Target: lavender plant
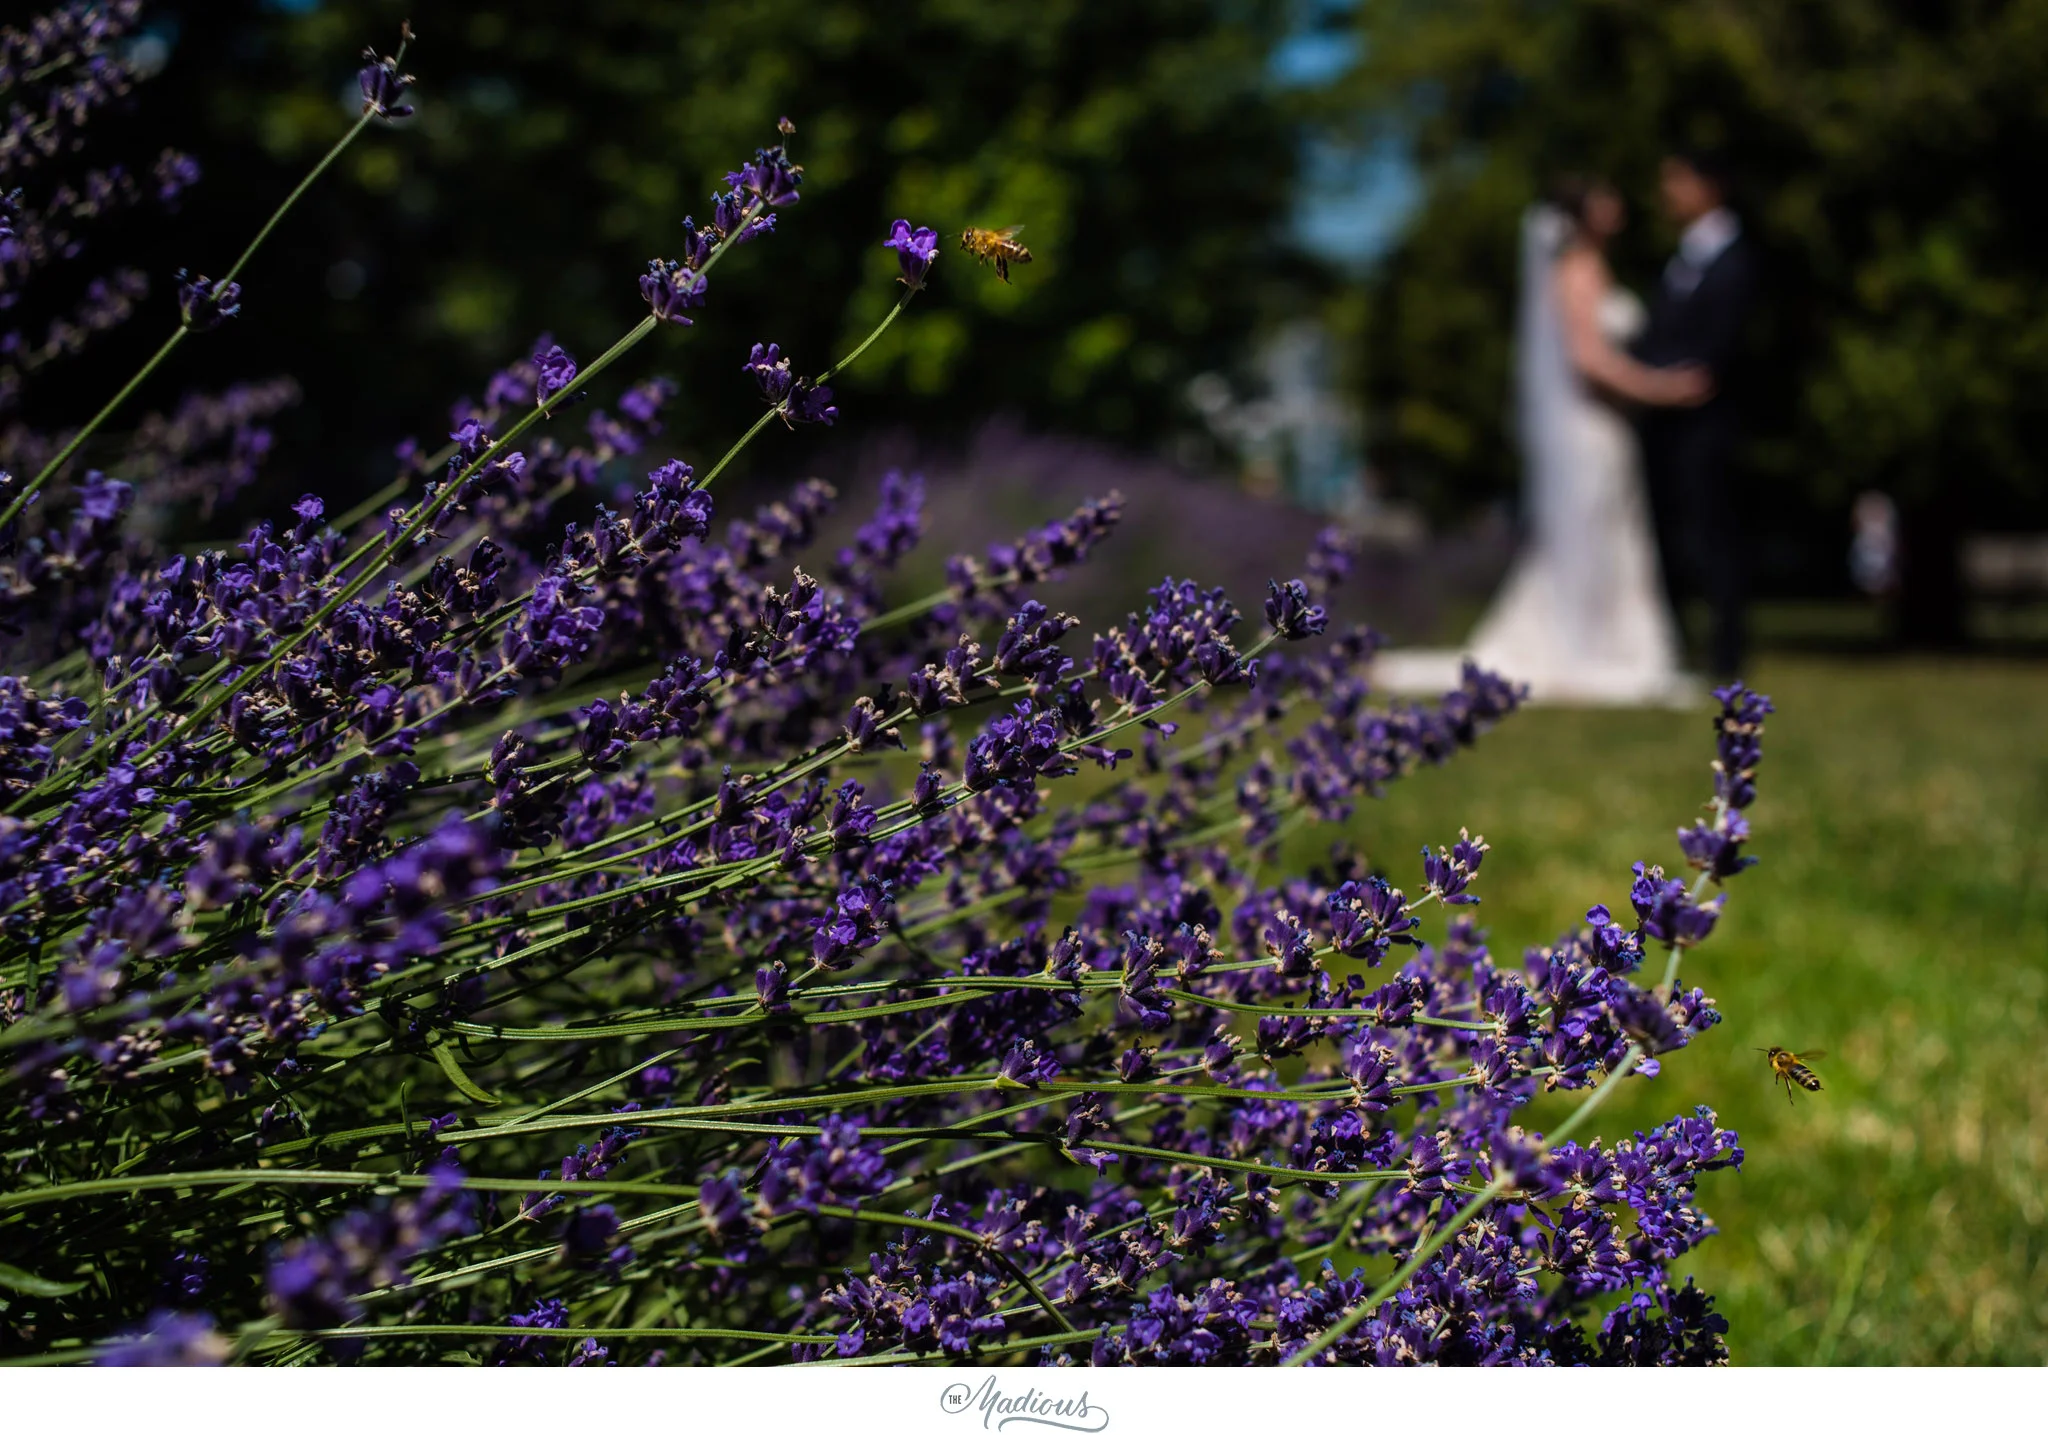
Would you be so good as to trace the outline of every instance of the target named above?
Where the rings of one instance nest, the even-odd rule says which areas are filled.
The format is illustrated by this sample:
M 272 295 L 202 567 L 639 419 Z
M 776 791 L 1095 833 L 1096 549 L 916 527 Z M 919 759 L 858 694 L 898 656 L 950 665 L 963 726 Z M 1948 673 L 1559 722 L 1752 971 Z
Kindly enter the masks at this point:
M 1475 668 L 1434 704 L 1380 703 L 1370 687 L 1371 632 L 1330 632 L 1322 600 L 1352 560 L 1332 533 L 1250 620 L 1220 591 L 1166 577 L 1140 612 L 1084 641 L 1039 594 L 1114 533 L 1114 493 L 947 571 L 944 590 L 888 608 L 889 576 L 922 535 L 922 483 L 894 474 L 846 547 L 807 554 L 833 493 L 815 482 L 715 528 L 714 483 L 745 445 L 839 416 L 831 379 L 875 338 L 820 371 L 763 342 L 733 365 L 762 395 L 761 419 L 707 470 L 654 456 L 672 385 L 624 372 L 656 330 L 691 327 L 732 252 L 781 235 L 802 191 L 786 121 L 638 281 L 644 317 L 585 365 L 546 339 L 454 408 L 445 445 L 406 444 L 391 486 L 344 515 L 309 494 L 224 548 L 162 554 L 134 532 L 127 482 L 75 465 L 87 432 L 56 442 L 5 513 L 11 563 L 66 564 L 62 589 L 26 582 L 0 705 L 0 1051 L 7 1167 L 0 1189 L 0 1344 L 29 1362 L 914 1363 L 1694 1363 L 1724 1359 L 1721 1318 L 1669 1265 L 1711 1231 L 1694 1187 L 1743 1152 L 1706 1108 L 1614 1143 L 1579 1138 L 1603 1101 L 1719 1019 L 1680 971 L 1742 867 L 1766 700 L 1738 686 L 1719 692 L 1712 801 L 1679 841 L 1693 881 L 1638 864 L 1628 917 L 1603 909 L 1517 967 L 1496 964 L 1467 912 L 1488 846 L 1463 832 L 1407 870 L 1375 869 L 1339 847 L 1304 871 L 1285 859 L 1416 767 L 1448 760 L 1518 706 L 1514 687 Z M 232 320 L 248 255 L 216 282 L 187 277 L 178 336 Z M 899 294 L 881 329 L 923 292 L 939 248 L 931 228 L 893 225 Z M 362 70 L 363 126 L 402 111 L 410 77 L 375 55 Z M 1586 1093 L 1547 1134 L 1516 1123 L 1539 1092 Z
M 150 277 L 135 267 L 88 262 L 107 222 L 124 213 L 173 211 L 201 176 L 196 160 L 165 148 L 143 169 L 93 153 L 91 121 L 130 102 L 143 77 L 123 58 L 142 18 L 141 0 L 74 1 L 19 28 L 0 28 L 0 98 L 6 102 L 5 129 L 0 131 L 0 516 L 0 630 L 37 629 L 29 651 L 65 650 L 64 679 L 86 672 L 86 655 L 71 641 L 93 614 L 109 566 L 145 566 L 154 529 L 166 516 L 195 508 L 204 518 L 253 482 L 272 448 L 267 419 L 299 400 L 298 386 L 286 379 L 238 385 L 220 394 L 187 393 L 169 414 L 148 414 L 127 434 L 108 433 L 106 423 L 190 331 L 181 324 L 152 361 L 89 423 L 72 431 L 54 431 L 23 420 L 49 373 L 133 321 L 152 293 Z M 69 521 L 46 521 L 34 510 L 44 487 L 77 456 L 93 465 L 73 489 L 90 498 Z M 185 313 L 198 320 L 197 297 L 216 286 L 181 273 Z M 232 312 L 238 285 L 219 285 L 219 312 Z

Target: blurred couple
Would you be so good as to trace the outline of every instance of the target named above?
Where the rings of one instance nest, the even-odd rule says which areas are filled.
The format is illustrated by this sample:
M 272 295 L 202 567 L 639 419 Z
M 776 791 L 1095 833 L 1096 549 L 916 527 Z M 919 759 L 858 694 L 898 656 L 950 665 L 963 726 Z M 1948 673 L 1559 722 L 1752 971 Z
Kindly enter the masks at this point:
M 1732 676 L 1743 656 L 1742 567 L 1728 468 L 1736 434 L 1727 388 L 1754 285 L 1754 265 L 1738 219 L 1726 204 L 1726 173 L 1706 155 L 1673 155 L 1660 168 L 1661 199 L 1682 236 L 1648 309 L 1611 274 L 1605 249 L 1627 220 L 1619 193 L 1600 180 L 1567 180 L 1524 215 L 1515 381 L 1516 425 L 1523 458 L 1527 540 L 1464 651 L 1482 665 L 1529 684 L 1535 700 L 1626 705 L 1685 705 L 1697 699 L 1699 682 L 1685 671 L 1676 612 L 1682 600 L 1703 597 L 1714 613 L 1708 660 L 1716 677 Z M 1436 687 L 1457 655 L 1397 650 L 1384 658 L 1380 676 L 1390 687 Z

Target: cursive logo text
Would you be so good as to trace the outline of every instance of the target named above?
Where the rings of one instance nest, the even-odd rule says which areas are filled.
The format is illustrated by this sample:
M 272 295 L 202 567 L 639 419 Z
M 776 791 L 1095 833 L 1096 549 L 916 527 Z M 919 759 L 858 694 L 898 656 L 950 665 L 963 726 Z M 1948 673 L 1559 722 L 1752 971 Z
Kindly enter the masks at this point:
M 957 1382 L 946 1387 L 940 1394 L 940 1408 L 948 1414 L 980 1413 L 982 1429 L 996 1432 L 1014 1427 L 1034 1427 L 1065 1431 L 1086 1432 L 1090 1435 L 1106 1430 L 1110 1415 L 1100 1404 L 1091 1404 L 1085 1391 L 1076 1396 L 1057 1396 L 1030 1386 L 1015 1394 L 1003 1390 L 991 1374 L 977 1388 Z

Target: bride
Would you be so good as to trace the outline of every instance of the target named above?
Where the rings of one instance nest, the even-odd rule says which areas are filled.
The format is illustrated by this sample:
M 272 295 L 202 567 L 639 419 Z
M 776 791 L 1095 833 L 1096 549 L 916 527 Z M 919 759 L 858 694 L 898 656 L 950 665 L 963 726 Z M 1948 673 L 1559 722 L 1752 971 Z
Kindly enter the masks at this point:
M 1637 362 L 1622 348 L 1645 322 L 1641 302 L 1613 281 L 1604 250 L 1626 218 L 1621 198 L 1602 182 L 1570 182 L 1524 215 L 1516 367 L 1517 429 L 1523 456 L 1529 538 L 1463 652 L 1395 649 L 1376 664 L 1381 685 L 1400 692 L 1454 687 L 1463 656 L 1530 686 L 1532 700 L 1625 705 L 1689 704 L 1698 684 L 1680 669 L 1678 630 L 1664 596 L 1638 443 L 1622 405 L 1691 406 L 1710 397 L 1710 383 L 1698 367 L 1656 368 Z

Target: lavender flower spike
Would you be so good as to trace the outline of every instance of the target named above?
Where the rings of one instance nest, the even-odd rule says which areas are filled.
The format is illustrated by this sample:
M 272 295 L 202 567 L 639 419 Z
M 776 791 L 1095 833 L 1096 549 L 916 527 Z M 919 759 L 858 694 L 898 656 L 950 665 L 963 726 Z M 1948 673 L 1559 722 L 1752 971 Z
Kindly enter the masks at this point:
M 188 277 L 188 271 L 180 270 L 178 274 L 180 311 L 184 328 L 198 332 L 211 330 L 225 320 L 238 316 L 240 308 L 241 286 L 235 282 L 218 283 L 204 276 Z
M 388 119 L 408 118 L 413 112 L 413 107 L 400 102 L 406 90 L 414 81 L 414 76 L 399 72 L 397 60 L 389 57 L 379 57 L 373 48 L 363 51 L 365 63 L 358 73 L 364 113 Z
M 757 343 L 752 346 L 748 360 L 743 366 L 743 371 L 753 377 L 764 399 L 771 405 L 779 405 L 786 399 L 797 380 L 788 357 L 782 354 L 778 345 Z
M 639 281 L 641 293 L 657 320 L 686 326 L 693 322 L 684 311 L 703 306 L 707 280 L 681 263 L 656 259 L 650 261 L 648 271 Z
M 883 245 L 897 251 L 900 270 L 899 281 L 915 293 L 925 287 L 926 278 L 938 251 L 938 234 L 928 227 L 913 228 L 907 220 L 898 219 L 892 224 L 890 236 Z
M 543 352 L 536 353 L 534 360 L 539 376 L 536 387 L 536 403 L 545 404 L 548 399 L 566 389 L 574 380 L 579 368 L 575 359 L 558 345 L 551 345 Z

